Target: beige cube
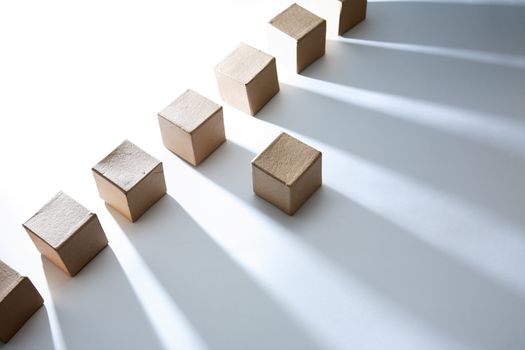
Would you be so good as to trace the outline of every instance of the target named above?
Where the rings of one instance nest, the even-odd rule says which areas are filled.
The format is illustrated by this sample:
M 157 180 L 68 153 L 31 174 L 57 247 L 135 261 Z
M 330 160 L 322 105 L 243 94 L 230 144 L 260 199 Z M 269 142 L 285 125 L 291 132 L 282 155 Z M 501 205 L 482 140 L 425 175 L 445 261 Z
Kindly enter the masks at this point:
M 279 86 L 276 65 L 276 61 L 274 57 L 243 43 L 214 68 L 220 94 L 223 100 L 232 106 L 250 115 L 255 115 L 273 96 L 279 92 Z
M 226 141 L 224 127 L 223 112 L 223 108 L 219 105 L 192 90 L 187 90 L 167 107 L 158 114 L 158 118 L 162 139 L 165 146 L 171 151 L 188 162 L 193 165 L 198 165 L 223 143 Z
M 285 133 L 282 133 L 261 153 L 252 161 L 253 190 L 256 194 L 284 211 L 289 215 L 293 215 L 312 194 L 322 185 L 322 153 Z
M 365 19 L 366 16 L 367 0 L 301 0 L 300 2 L 303 6 L 327 20 L 328 33 L 332 35 L 342 35 Z
M 326 21 L 320 17 L 310 12 L 297 4 L 293 4 L 269 22 L 268 37 L 270 52 L 276 56 L 279 61 L 294 69 L 298 73 L 325 54 L 326 36 Z
M 21 275 L 2 261 L 0 259 L 0 341 L 7 343 L 16 333 L 31 317 L 43 304 L 43 300 L 41 296 L 30 280 L 26 277 Z
M 127 139 L 101 161 L 92 168 L 93 173 L 101 198 L 129 220 L 135 222 L 153 205 L 166 194 L 166 187 L 162 163 L 129 141 Z
M 30 237 L 41 254 L 47 258 L 69 275 L 74 276 L 106 246 L 108 242 L 97 216 L 63 192 L 60 192 L 23 225 Z

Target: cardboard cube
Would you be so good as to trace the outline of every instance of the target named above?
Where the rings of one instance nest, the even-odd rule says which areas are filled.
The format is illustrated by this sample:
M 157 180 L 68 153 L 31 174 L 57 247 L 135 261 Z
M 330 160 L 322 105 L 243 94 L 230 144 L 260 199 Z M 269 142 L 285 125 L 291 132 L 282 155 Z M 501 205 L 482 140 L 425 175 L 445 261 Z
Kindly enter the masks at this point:
M 366 16 L 367 0 L 303 0 L 299 2 L 310 10 L 327 20 L 327 26 L 328 32 L 332 35 L 342 35 L 365 19 Z
M 250 115 L 255 115 L 273 96 L 279 92 L 279 86 L 276 65 L 276 61 L 274 57 L 243 43 L 214 68 L 220 94 L 223 100 L 232 106 Z
M 219 105 L 197 93 L 191 90 L 187 90 L 167 107 L 158 114 L 158 118 L 162 139 L 165 146 L 171 151 L 188 162 L 193 165 L 198 165 L 223 143 L 226 141 L 224 128 L 223 113 L 223 108 Z
M 129 141 L 127 139 L 101 161 L 92 168 L 93 173 L 100 196 L 103 200 L 133 223 L 137 220 L 162 197 L 166 194 L 166 187 L 162 163 Z
M 282 133 L 261 153 L 252 161 L 253 190 L 259 196 L 281 209 L 289 215 L 293 215 L 312 194 L 322 185 L 322 154 L 317 150 L 292 137 L 286 133 Z
M 21 275 L 2 261 L 0 259 L 0 341 L 7 343 L 35 312 L 42 306 L 44 301 L 39 293 L 30 280 L 26 277 Z
M 106 246 L 108 242 L 97 216 L 63 192 L 59 192 L 56 196 L 27 221 L 23 226 L 39 251 L 43 255 L 69 275 L 74 276 Z
M 326 36 L 326 21 L 320 17 L 310 12 L 297 4 L 293 4 L 278 15 L 269 22 L 268 39 L 271 53 L 275 55 L 278 60 L 293 68 L 298 73 L 325 54 Z

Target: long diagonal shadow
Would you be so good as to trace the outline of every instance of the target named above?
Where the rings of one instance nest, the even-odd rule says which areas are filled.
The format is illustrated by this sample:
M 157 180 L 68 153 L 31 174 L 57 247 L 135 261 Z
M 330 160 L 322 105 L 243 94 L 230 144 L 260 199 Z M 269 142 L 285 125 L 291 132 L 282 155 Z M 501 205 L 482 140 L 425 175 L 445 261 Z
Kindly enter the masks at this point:
M 358 26 L 345 34 L 347 37 L 386 42 L 403 43 L 473 50 L 478 51 L 525 56 L 525 44 L 523 40 L 525 33 L 525 6 L 516 2 L 512 4 L 495 1 L 491 3 L 455 3 L 451 1 L 387 1 L 368 2 L 367 11 L 367 19 Z
M 42 258 L 44 270 L 54 302 L 57 316 L 59 322 L 66 347 L 73 349 L 112 349 L 116 348 L 135 349 L 158 349 L 162 347 L 124 272 L 111 248 L 106 246 L 74 279 L 68 276 L 45 258 Z
M 35 349 L 50 350 L 55 349 L 49 319 L 47 312 L 46 306 L 44 305 L 29 319 L 7 344 L 0 342 L 0 349 L 19 350 Z
M 303 72 L 305 76 L 346 86 L 394 95 L 480 113 L 488 113 L 498 119 L 519 124 L 523 127 L 525 111 L 522 101 L 525 94 L 525 69 L 449 57 L 422 52 L 410 51 L 370 45 L 359 41 L 347 41 L 343 39 L 337 41 L 327 40 L 326 55 Z
M 483 207 L 513 221 L 521 226 L 525 226 L 525 220 L 521 208 L 525 208 L 525 188 L 522 184 L 525 173 L 525 161 L 521 156 L 503 151 L 486 144 L 450 133 L 341 101 L 300 88 L 281 83 L 281 91 L 267 107 L 259 113 L 258 117 L 263 120 L 294 131 L 338 148 L 359 157 L 406 175 L 432 187 L 439 191 L 446 191 Z
M 340 266 L 350 275 L 358 278 L 377 291 L 385 298 L 418 318 L 423 322 L 469 346 L 480 349 L 521 349 L 525 344 L 525 337 L 521 326 L 525 320 L 525 298 L 449 255 L 420 240 L 416 235 L 371 212 L 327 186 L 323 186 L 292 218 L 255 196 L 250 187 L 250 173 L 246 164 L 253 157 L 250 152 L 231 142 L 229 148 L 217 154 L 209 164 L 200 168 L 200 172 L 263 213 Z M 235 179 L 231 177 L 232 172 L 236 174 Z
M 315 248 L 339 263 L 348 273 L 361 279 L 386 297 L 426 322 L 451 335 L 455 338 L 478 349 L 519 349 L 525 347 L 525 336 L 521 326 L 525 320 L 525 299 L 498 283 L 452 257 L 422 241 L 416 236 L 366 209 L 325 185 L 304 207 L 293 220 L 281 215 L 273 218 Z
M 184 210 L 170 195 L 166 195 L 136 223 L 131 224 L 113 210 L 109 210 L 139 253 L 205 342 L 212 349 L 316 349 L 320 348 L 304 329 L 272 300 L 208 235 Z

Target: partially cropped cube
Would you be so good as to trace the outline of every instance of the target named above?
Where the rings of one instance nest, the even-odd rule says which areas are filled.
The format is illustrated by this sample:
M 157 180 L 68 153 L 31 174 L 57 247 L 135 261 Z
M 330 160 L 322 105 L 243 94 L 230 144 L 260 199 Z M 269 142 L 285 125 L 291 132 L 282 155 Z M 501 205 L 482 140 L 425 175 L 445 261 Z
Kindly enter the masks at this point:
M 192 90 L 187 90 L 167 107 L 158 114 L 158 118 L 162 139 L 165 146 L 171 151 L 186 161 L 193 165 L 198 165 L 223 143 L 226 141 L 224 127 L 223 112 L 223 108 L 219 105 Z
M 268 40 L 271 53 L 275 55 L 279 61 L 284 63 L 295 70 L 298 73 L 325 54 L 326 36 L 326 21 L 320 17 L 310 12 L 297 4 L 293 4 L 278 15 L 269 22 Z
M 302 205 L 322 184 L 322 154 L 317 150 L 292 137 L 286 133 L 282 133 L 261 153 L 252 161 L 253 190 L 259 196 L 281 209 L 289 215 L 293 215 Z
M 26 277 L 21 275 L 2 261 L 0 259 L 0 341 L 7 343 L 16 333 L 31 317 L 43 304 L 44 302 L 41 296 L 30 280 Z
M 93 173 L 100 196 L 103 200 L 133 223 L 137 220 L 151 207 L 166 194 L 166 187 L 162 163 L 129 141 L 127 139 L 101 161 L 92 168 Z
M 279 86 L 276 65 L 276 61 L 274 57 L 243 43 L 214 68 L 220 94 L 223 100 L 232 106 L 250 115 L 255 115 L 273 96 L 279 92 Z
M 367 0 L 302 0 L 300 3 L 323 18 L 327 20 L 328 33 L 332 35 L 342 35 L 365 19 L 366 16 Z
M 23 225 L 39 252 L 69 275 L 74 276 L 104 248 L 108 243 L 106 236 L 101 226 L 97 216 L 63 192 L 60 192 Z

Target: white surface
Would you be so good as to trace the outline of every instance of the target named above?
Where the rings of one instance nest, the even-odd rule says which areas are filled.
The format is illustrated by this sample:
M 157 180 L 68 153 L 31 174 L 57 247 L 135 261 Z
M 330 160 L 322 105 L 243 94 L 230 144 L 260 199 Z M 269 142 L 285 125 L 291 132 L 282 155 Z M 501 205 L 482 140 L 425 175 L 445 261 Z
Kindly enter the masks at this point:
M 47 303 L 3 349 L 354 349 L 525 349 L 525 117 L 525 2 L 369 2 L 368 20 L 341 38 L 328 40 L 326 56 L 298 76 L 280 66 L 281 92 L 254 118 L 225 106 L 227 142 L 198 168 L 193 168 L 163 148 L 155 114 L 189 87 L 220 103 L 212 68 L 242 40 L 265 50 L 266 22 L 288 5 L 288 1 L 77 1 L 5 1 L 0 4 L 0 143 L 2 167 L 0 186 L 0 258 L 33 280 Z M 111 245 L 72 280 L 41 258 L 20 225 L 61 189 L 98 214 Z M 249 161 L 283 129 L 323 151 L 324 187 L 292 218 L 252 195 Z M 98 196 L 90 168 L 126 137 L 164 162 L 169 194 L 134 225 L 105 206 Z

